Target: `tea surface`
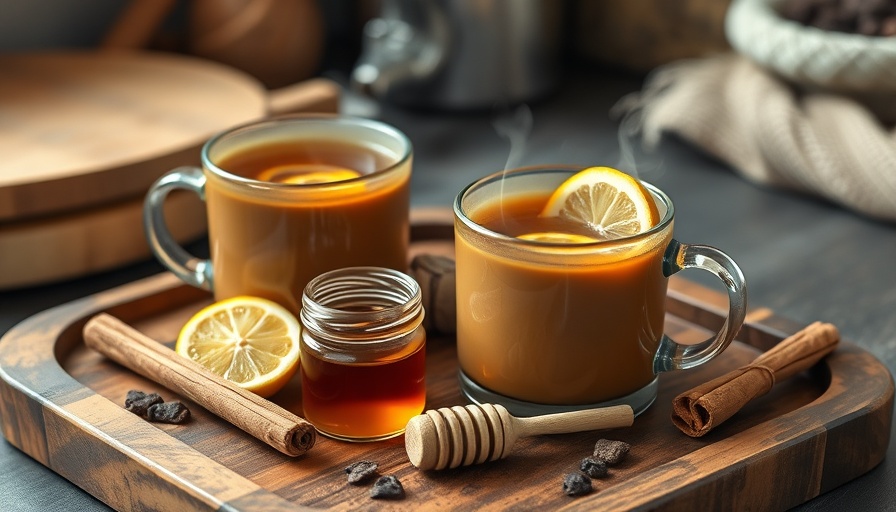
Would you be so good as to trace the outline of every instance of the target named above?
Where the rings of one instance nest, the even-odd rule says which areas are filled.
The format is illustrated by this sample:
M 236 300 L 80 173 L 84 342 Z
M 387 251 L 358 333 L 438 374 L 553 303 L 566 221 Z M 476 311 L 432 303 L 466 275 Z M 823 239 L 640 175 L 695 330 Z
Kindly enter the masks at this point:
M 548 195 L 527 194 L 490 202 L 475 212 L 472 219 L 478 224 L 492 231 L 513 237 L 517 237 L 532 233 L 545 233 L 552 232 L 583 236 L 595 239 L 601 239 L 602 235 L 585 225 L 574 222 L 561 217 L 540 217 L 539 215 L 548 199 Z
M 314 181 L 320 183 L 338 181 L 369 174 L 387 168 L 396 161 L 395 156 L 377 150 L 373 148 L 343 141 L 325 140 L 305 140 L 299 141 L 274 141 L 227 153 L 219 159 L 218 166 L 230 173 L 246 178 L 262 181 L 281 182 L 290 182 L 292 178 L 316 172 L 322 178 Z M 323 179 L 329 173 L 334 179 Z

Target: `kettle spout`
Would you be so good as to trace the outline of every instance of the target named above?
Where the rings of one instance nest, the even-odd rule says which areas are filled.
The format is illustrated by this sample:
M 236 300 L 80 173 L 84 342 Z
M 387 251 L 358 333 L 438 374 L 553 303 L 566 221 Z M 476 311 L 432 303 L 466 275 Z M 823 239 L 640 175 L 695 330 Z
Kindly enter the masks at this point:
M 402 19 L 381 17 L 370 20 L 365 26 L 362 53 L 351 74 L 351 85 L 354 90 L 371 97 L 385 98 L 397 88 L 401 88 L 404 84 L 421 83 L 431 79 L 442 63 L 447 39 L 447 29 L 433 30 L 422 31 Z
M 359 63 L 353 70 L 351 76 L 351 88 L 355 91 L 365 96 L 374 97 L 378 95 L 375 91 L 385 89 L 385 86 L 380 78 L 380 70 L 376 65 L 369 63 Z

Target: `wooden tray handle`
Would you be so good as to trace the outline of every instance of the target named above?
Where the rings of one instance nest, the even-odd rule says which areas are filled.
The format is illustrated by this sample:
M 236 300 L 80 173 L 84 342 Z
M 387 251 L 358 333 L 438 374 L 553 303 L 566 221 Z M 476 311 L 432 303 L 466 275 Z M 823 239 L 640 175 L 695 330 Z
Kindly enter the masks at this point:
M 337 82 L 324 78 L 312 78 L 268 92 L 268 116 L 275 116 L 298 112 L 309 112 L 338 113 L 340 107 L 341 89 Z

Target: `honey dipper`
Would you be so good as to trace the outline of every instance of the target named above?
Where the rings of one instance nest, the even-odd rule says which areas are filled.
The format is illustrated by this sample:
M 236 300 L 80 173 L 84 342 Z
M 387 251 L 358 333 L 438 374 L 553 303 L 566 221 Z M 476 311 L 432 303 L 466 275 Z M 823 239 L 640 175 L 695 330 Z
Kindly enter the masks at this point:
M 411 419 L 406 426 L 405 435 L 406 450 L 412 464 L 421 470 L 453 468 L 497 460 L 508 456 L 512 447 L 519 438 L 536 435 L 566 433 L 631 426 L 634 420 L 633 409 L 627 405 L 622 405 L 524 418 L 513 417 L 504 406 L 496 404 L 472 404 L 464 407 L 457 406 L 428 411 Z

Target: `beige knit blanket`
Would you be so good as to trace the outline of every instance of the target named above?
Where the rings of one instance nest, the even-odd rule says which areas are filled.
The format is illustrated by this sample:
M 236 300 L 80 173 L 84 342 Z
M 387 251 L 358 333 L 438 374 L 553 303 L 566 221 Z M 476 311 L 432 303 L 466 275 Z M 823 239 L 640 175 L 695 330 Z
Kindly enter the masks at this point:
M 676 62 L 659 69 L 648 79 L 643 90 L 623 99 L 614 108 L 616 112 L 632 115 L 639 126 L 643 143 L 649 149 L 655 148 L 664 132 L 674 133 L 718 158 L 749 180 L 765 185 L 793 189 L 817 195 L 873 218 L 896 221 L 896 129 L 884 125 L 868 110 L 857 102 L 835 94 L 800 93 L 740 55 L 731 54 L 706 59 Z

